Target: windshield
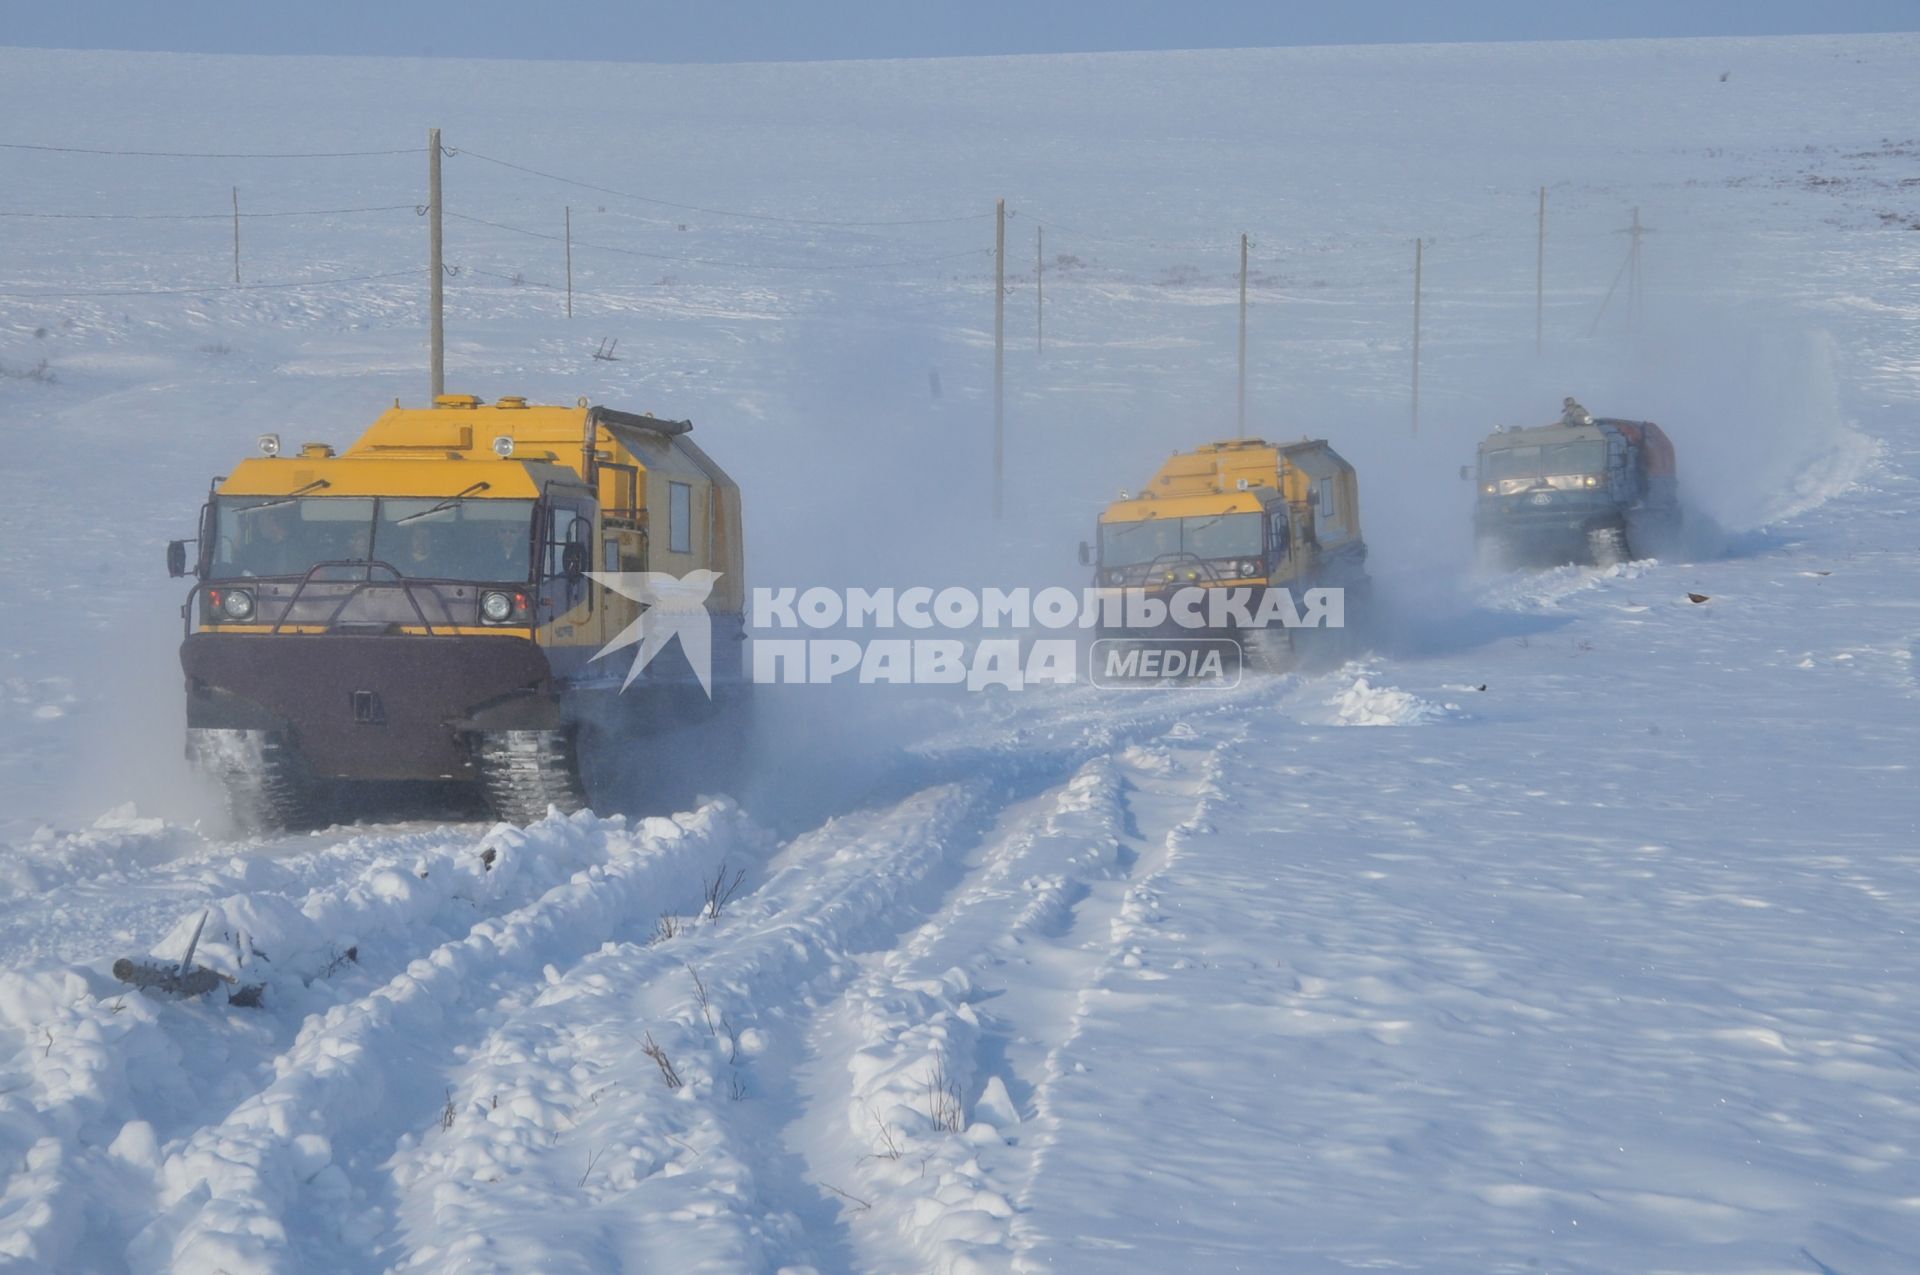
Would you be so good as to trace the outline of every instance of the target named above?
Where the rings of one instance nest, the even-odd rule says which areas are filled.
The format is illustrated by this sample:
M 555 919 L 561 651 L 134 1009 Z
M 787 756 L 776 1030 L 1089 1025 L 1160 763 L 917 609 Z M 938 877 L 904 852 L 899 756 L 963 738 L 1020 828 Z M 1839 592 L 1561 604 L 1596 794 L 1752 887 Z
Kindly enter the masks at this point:
M 1598 474 L 1604 472 L 1607 458 L 1606 444 L 1599 440 L 1581 440 L 1567 443 L 1508 447 L 1484 452 L 1481 459 L 1482 477 L 1488 480 L 1524 479 L 1555 476 Z
M 1204 559 L 1262 556 L 1264 519 L 1260 513 L 1235 513 L 1178 519 L 1152 519 L 1135 522 L 1104 524 L 1101 528 L 1101 563 L 1108 568 L 1147 564 L 1164 556 L 1190 555 Z
M 300 576 L 321 562 L 380 560 L 413 578 L 516 582 L 529 578 L 533 502 L 526 500 L 324 497 L 221 497 L 216 499 L 211 577 Z

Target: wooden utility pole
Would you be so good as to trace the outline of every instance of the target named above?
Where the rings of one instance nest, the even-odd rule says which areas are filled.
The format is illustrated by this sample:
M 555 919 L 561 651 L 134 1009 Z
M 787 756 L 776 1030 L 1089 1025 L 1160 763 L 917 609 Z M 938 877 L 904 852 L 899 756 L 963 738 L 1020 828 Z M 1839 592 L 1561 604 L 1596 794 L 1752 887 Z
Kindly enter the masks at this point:
M 565 207 L 565 265 L 566 287 L 566 316 L 572 318 L 573 286 L 573 279 L 571 265 L 571 227 L 570 206 Z
M 1036 352 L 1044 352 L 1044 227 L 1036 225 Z
M 1004 387 L 1005 269 L 1005 202 L 1003 198 L 996 202 L 996 286 L 995 311 L 994 413 L 993 472 L 993 516 L 997 520 L 1003 516 L 1004 416 Z
M 1536 354 L 1543 352 L 1544 272 L 1544 245 L 1546 222 L 1547 189 L 1543 185 L 1539 190 L 1537 247 L 1536 262 Z
M 429 129 L 429 235 L 430 273 L 430 367 L 431 398 L 437 399 L 445 392 L 444 369 L 444 329 L 443 325 L 444 287 L 442 216 L 441 134 L 439 128 Z
M 1247 287 L 1249 244 L 1248 237 L 1244 232 L 1240 237 L 1240 252 L 1237 381 L 1237 435 L 1244 437 L 1246 433 L 1246 357 L 1247 335 Z
M 1632 209 L 1632 222 L 1628 232 L 1630 237 L 1627 308 L 1629 333 L 1635 331 L 1639 322 L 1642 305 L 1641 280 L 1641 240 L 1645 231 L 1641 224 L 1639 207 Z
M 1423 258 L 1423 240 L 1416 239 L 1414 286 L 1412 362 L 1411 432 L 1416 438 L 1418 433 L 1422 282 Z
M 232 200 L 233 216 L 232 220 L 234 281 L 237 286 L 241 281 L 240 250 L 240 220 L 236 185 L 232 190 Z
M 1652 228 L 1642 226 L 1639 217 L 1639 209 L 1635 206 L 1630 227 L 1614 232 L 1631 235 L 1629 250 L 1606 294 L 1589 330 L 1589 337 L 1595 334 L 1623 278 L 1628 281 L 1627 316 L 1627 329 L 1630 334 L 1634 331 L 1642 304 L 1640 289 L 1641 236 L 1652 232 Z

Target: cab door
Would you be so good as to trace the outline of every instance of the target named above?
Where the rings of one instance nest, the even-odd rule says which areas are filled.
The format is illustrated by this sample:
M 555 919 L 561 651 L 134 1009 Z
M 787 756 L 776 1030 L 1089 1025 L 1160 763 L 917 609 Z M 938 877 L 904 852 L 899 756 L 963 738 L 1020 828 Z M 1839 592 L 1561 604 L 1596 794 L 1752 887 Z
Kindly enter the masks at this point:
M 597 569 L 594 558 L 595 541 L 593 511 L 587 502 L 556 498 L 549 501 L 544 517 L 540 588 L 541 620 L 549 626 L 550 642 L 556 646 L 598 644 L 599 632 L 594 601 L 597 587 L 586 573 Z M 570 558 L 582 564 L 577 576 L 567 570 Z

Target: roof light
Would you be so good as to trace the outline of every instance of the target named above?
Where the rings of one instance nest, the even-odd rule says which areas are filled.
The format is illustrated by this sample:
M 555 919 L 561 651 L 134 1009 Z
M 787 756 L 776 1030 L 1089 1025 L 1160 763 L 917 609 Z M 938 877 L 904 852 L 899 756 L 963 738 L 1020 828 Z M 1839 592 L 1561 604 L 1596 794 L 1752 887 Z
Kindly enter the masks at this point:
M 277 457 L 281 450 L 281 442 L 278 434 L 261 434 L 257 439 L 260 452 L 267 457 Z
M 492 449 L 496 455 L 503 459 L 510 458 L 514 452 L 515 442 L 511 436 L 501 435 L 493 439 Z

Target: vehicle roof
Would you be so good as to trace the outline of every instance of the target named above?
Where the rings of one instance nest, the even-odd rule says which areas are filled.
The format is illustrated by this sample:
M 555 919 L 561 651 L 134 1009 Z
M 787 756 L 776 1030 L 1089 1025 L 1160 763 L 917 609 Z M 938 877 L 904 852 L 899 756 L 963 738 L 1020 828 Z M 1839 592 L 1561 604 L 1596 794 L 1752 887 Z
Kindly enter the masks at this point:
M 518 459 L 502 460 L 489 454 L 487 460 L 440 457 L 383 457 L 370 461 L 362 457 L 311 458 L 302 456 L 258 457 L 243 461 L 218 485 L 219 494 L 231 496 L 289 496 L 322 481 L 326 485 L 302 494 L 318 497 L 378 496 L 441 498 L 464 492 L 482 482 L 488 486 L 469 495 L 479 499 L 536 499 L 550 482 L 580 483 L 580 476 L 568 466 Z
M 1262 490 L 1197 493 L 1183 496 L 1148 497 L 1115 501 L 1105 509 L 1098 520 L 1103 524 L 1212 515 L 1236 512 L 1260 512 L 1265 506 Z M 1266 500 L 1272 500 L 1274 488 L 1265 488 Z
M 550 483 L 581 483 L 590 422 L 598 422 L 594 445 L 602 460 L 632 465 L 640 469 L 709 470 L 716 483 L 729 481 L 684 436 L 691 424 L 591 406 L 583 399 L 571 406 L 533 405 L 518 397 L 504 397 L 489 405 L 470 395 L 442 395 L 431 408 L 390 407 L 343 453 L 319 444 L 290 444 L 279 456 L 242 460 L 217 487 L 223 495 L 285 496 L 322 481 L 314 496 L 448 497 L 485 483 L 474 499 L 536 499 Z M 496 439 L 512 439 L 512 454 L 504 459 L 494 451 Z
M 1590 425 L 1572 426 L 1559 422 L 1543 426 L 1509 428 L 1488 436 L 1479 444 L 1480 450 L 1497 450 L 1508 447 L 1545 445 L 1578 441 L 1602 440 L 1605 436 L 1599 420 Z
M 1276 444 L 1257 437 L 1214 441 L 1171 456 L 1138 495 L 1124 496 L 1108 505 L 1098 520 L 1103 524 L 1237 512 L 1257 512 L 1284 495 L 1283 469 L 1291 468 L 1318 479 L 1351 467 L 1324 440 L 1304 439 L 1292 444 Z

